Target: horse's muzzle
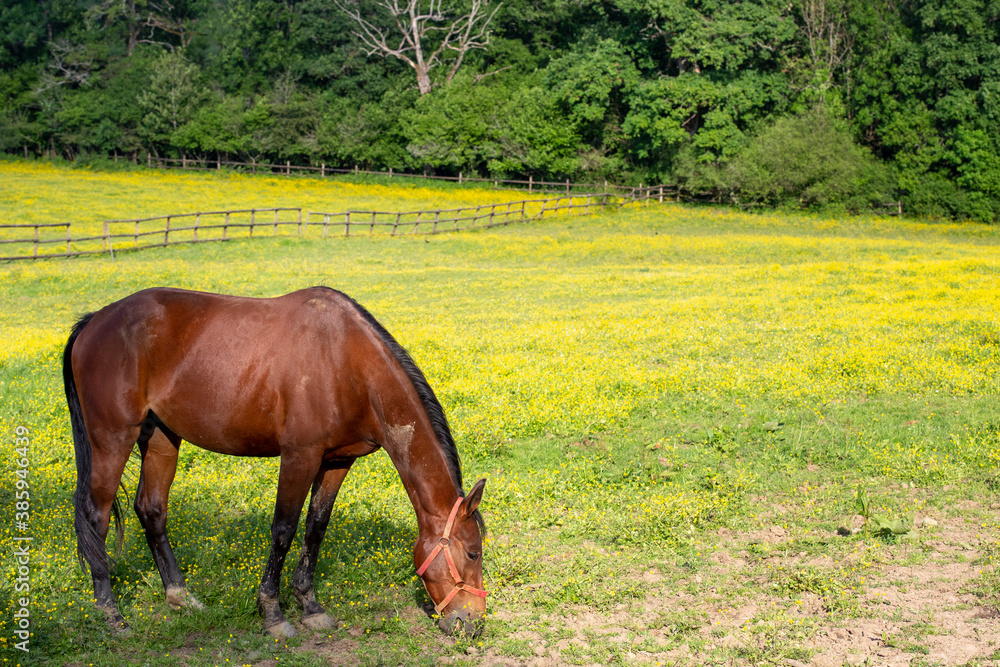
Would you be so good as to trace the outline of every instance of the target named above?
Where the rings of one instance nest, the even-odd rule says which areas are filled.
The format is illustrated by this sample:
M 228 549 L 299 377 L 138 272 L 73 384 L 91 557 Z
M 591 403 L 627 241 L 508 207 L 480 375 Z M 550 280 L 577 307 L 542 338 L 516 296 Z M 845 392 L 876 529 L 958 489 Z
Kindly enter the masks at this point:
M 484 623 L 482 618 L 474 617 L 472 613 L 467 609 L 460 609 L 452 612 L 445 617 L 439 618 L 438 623 L 439 627 L 448 635 L 458 635 L 462 634 L 474 638 L 478 637 L 482 634 Z

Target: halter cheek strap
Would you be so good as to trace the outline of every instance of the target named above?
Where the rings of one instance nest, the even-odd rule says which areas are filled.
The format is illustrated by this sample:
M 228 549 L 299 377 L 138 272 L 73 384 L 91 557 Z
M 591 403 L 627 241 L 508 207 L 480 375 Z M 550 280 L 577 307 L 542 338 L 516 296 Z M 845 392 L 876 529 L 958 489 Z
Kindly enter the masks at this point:
M 487 591 L 470 587 L 463 581 L 459 575 L 450 551 L 450 533 L 459 508 L 464 498 L 459 496 L 449 515 L 442 537 L 423 563 L 417 570 L 417 574 L 422 577 L 430 565 L 440 552 L 444 552 L 451 574 L 455 582 L 454 586 L 451 590 L 439 604 L 435 604 L 436 613 L 440 614 L 461 590 L 483 598 L 487 597 Z

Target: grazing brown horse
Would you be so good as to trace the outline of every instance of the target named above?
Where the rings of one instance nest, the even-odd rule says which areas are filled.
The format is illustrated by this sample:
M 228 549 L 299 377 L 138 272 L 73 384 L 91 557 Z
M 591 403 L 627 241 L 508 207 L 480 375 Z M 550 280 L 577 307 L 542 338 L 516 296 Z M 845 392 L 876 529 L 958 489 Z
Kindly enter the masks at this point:
M 395 465 L 415 510 L 419 529 L 413 559 L 444 630 L 479 634 L 485 609 L 481 562 L 483 525 L 478 509 L 486 480 L 478 481 L 467 496 L 463 493 L 458 453 L 441 406 L 420 370 L 401 346 L 365 309 L 341 292 L 317 286 L 275 298 L 244 298 L 164 288 L 143 290 L 78 320 L 64 351 L 63 372 L 73 432 L 78 476 L 74 502 L 79 556 L 90 566 L 97 606 L 106 612 L 114 628 L 128 629 L 112 594 L 105 542 L 113 510 L 121 537 L 120 511 L 116 495 L 126 462 L 136 444 L 143 460 L 134 505 L 162 579 L 168 604 L 176 608 L 202 606 L 188 591 L 166 535 L 167 501 L 182 439 L 213 452 L 242 456 L 280 456 L 280 465 L 270 551 L 257 596 L 266 631 L 274 635 L 295 635 L 278 604 L 279 579 L 306 496 L 312 489 L 302 550 L 292 581 L 295 595 L 303 608 L 302 624 L 315 630 L 334 626 L 314 596 L 313 581 L 317 557 L 337 493 L 355 459 L 383 448 Z

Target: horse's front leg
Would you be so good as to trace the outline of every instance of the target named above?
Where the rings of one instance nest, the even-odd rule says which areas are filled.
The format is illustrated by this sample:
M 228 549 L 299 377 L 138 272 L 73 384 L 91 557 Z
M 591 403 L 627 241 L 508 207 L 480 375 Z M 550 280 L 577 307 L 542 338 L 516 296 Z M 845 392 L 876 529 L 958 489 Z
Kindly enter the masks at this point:
M 284 452 L 281 457 L 275 511 L 271 529 L 272 544 L 269 557 L 264 570 L 258 594 L 258 604 L 264 616 L 264 630 L 273 636 L 293 637 L 297 633 L 281 612 L 278 595 L 281 574 L 287 553 L 295 534 L 302 507 L 311 483 L 316 478 L 321 462 L 321 456 L 309 456 L 305 454 Z
M 314 481 L 306 523 L 306 532 L 300 557 L 293 578 L 293 590 L 303 609 L 302 624 L 314 630 L 322 630 L 332 628 L 335 623 L 316 600 L 314 592 L 314 576 L 319 550 L 327 528 L 333 506 L 340 488 L 354 460 L 327 465 L 321 468 Z

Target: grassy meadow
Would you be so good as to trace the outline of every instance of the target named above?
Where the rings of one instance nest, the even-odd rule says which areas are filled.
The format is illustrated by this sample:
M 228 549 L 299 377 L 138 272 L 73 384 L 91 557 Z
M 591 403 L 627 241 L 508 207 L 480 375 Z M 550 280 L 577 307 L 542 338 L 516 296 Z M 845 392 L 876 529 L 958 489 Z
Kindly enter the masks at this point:
M 735 212 L 716 208 L 655 204 L 470 233 L 429 237 L 269 238 L 62 260 L 0 264 L 0 509 L 0 653 L 5 665 L 94 665 L 701 664 L 986 664 L 999 658 L 1000 421 L 998 407 L 1000 230 L 984 225 Z M 342 628 L 278 643 L 262 634 L 253 602 L 266 555 L 278 462 L 220 457 L 184 444 L 171 497 L 168 529 L 181 566 L 206 610 L 174 612 L 164 604 L 162 586 L 134 513 L 126 515 L 126 538 L 112 580 L 133 636 L 111 639 L 91 604 L 91 583 L 76 564 L 71 505 L 75 471 L 60 370 L 62 348 L 75 317 L 146 287 L 160 285 L 268 297 L 318 283 L 341 289 L 366 306 L 415 357 L 446 408 L 469 480 L 485 476 L 487 631 L 478 640 L 444 638 L 421 611 L 426 598 L 410 557 L 417 523 L 389 459 L 379 452 L 355 465 L 339 496 L 317 569 L 317 597 Z M 488 203 L 522 195 L 467 188 L 236 175 L 87 171 L 24 163 L 0 163 L 0 213 L 16 221 L 87 221 L 231 206 L 406 209 Z M 22 426 L 30 439 L 32 652 L 14 650 L 15 428 Z M 300 615 L 286 581 L 281 602 L 293 623 Z M 133 460 L 125 484 L 133 494 L 139 469 Z M 289 578 L 299 549 L 293 546 L 285 573 Z

